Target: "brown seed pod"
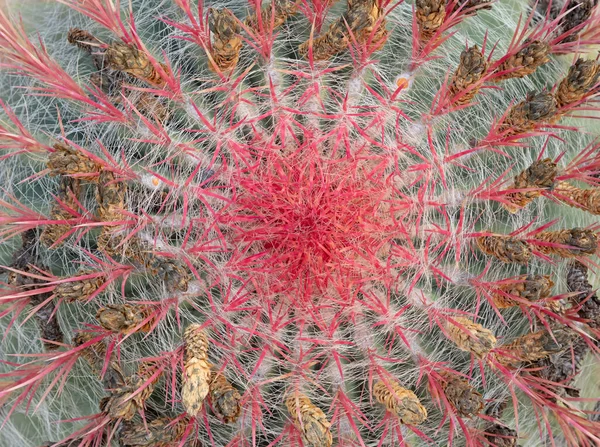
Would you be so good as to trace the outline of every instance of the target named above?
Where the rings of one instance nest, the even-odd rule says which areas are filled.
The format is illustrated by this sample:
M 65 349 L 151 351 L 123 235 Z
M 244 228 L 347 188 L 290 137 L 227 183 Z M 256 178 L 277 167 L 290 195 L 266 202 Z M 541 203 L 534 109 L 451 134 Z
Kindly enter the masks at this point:
M 90 366 L 94 374 L 100 377 L 104 368 L 105 362 L 108 361 L 108 365 L 102 378 L 103 384 L 105 389 L 115 389 L 124 385 L 125 381 L 123 373 L 113 354 L 108 360 L 106 354 L 106 346 L 103 341 L 99 341 L 85 348 L 81 351 L 81 355 L 87 362 Z M 90 333 L 79 333 L 73 338 L 73 346 L 80 346 L 92 340 L 95 336 Z
M 598 243 L 596 234 L 592 230 L 578 228 L 541 232 L 535 236 L 535 240 L 544 243 L 560 244 L 565 247 L 560 247 L 541 245 L 536 245 L 537 250 L 545 254 L 553 254 L 563 258 L 571 258 L 584 255 L 591 255 L 595 253 Z
M 387 384 L 380 380 L 375 383 L 373 387 L 373 395 L 379 403 L 385 406 L 386 410 L 398 417 L 401 423 L 412 425 L 419 425 L 427 419 L 427 409 L 423 407 L 418 398 L 412 391 L 401 387 L 399 383 L 394 380 L 388 379 Z
M 488 352 L 494 348 L 497 342 L 496 338 L 490 330 L 485 328 L 481 325 L 463 317 L 454 317 L 452 321 L 448 321 L 446 329 L 451 340 L 456 344 L 459 349 L 469 352 L 479 358 L 483 358 Z
M 223 375 L 219 373 L 213 373 L 209 391 L 213 410 L 217 417 L 227 424 L 236 422 L 241 414 L 241 404 L 240 406 L 241 397 L 239 393 Z
M 574 261 L 570 263 L 567 274 L 567 287 L 570 292 L 575 292 L 578 294 L 571 298 L 572 305 L 578 307 L 578 316 L 586 320 L 588 325 L 595 329 L 600 328 L 600 299 L 594 291 L 592 286 L 588 280 L 588 268 L 583 264 L 578 261 Z
M 464 91 L 478 82 L 485 74 L 487 70 L 487 62 L 481 50 L 475 45 L 462 52 L 460 58 L 460 62 L 454 74 L 448 90 L 448 94 L 451 99 L 459 93 Z M 473 88 L 452 102 L 456 105 L 461 105 L 469 103 L 478 92 L 480 88 Z
M 466 381 L 459 377 L 446 372 L 440 373 L 444 380 L 441 384 L 447 400 L 453 407 L 461 417 L 471 417 L 480 413 L 484 406 L 482 395 L 478 392 Z
M 530 275 L 526 274 L 515 278 L 516 282 L 507 283 L 500 286 L 496 291 L 491 294 L 495 305 L 499 308 L 507 308 L 520 305 L 521 303 L 511 298 L 511 296 L 517 297 L 529 301 L 537 301 L 548 297 L 551 293 L 554 283 L 548 275 Z
M 563 12 L 569 11 L 561 20 L 557 31 L 557 35 L 561 35 L 580 26 L 590 18 L 598 0 L 569 0 Z M 577 40 L 580 32 L 579 30 L 561 39 L 560 43 L 571 42 Z M 555 19 L 560 12 L 560 8 L 556 13 Z
M 145 267 L 148 274 L 152 276 L 160 278 L 167 288 L 169 290 L 175 289 L 183 292 L 187 291 L 190 278 L 189 271 L 183 263 L 174 259 L 163 257 L 158 257 L 147 250 L 142 262 Z
M 580 58 L 570 67 L 567 75 L 560 83 L 555 93 L 557 104 L 559 108 L 575 103 L 581 100 L 591 89 L 597 85 L 600 75 L 600 66 L 595 60 L 585 60 Z
M 56 150 L 50 154 L 48 159 L 47 166 L 50 171 L 49 176 L 66 175 L 77 175 L 77 178 L 83 178 L 94 182 L 101 169 L 101 166 L 79 151 L 61 143 L 57 143 L 52 147 Z
M 492 446 L 499 447 L 517 447 L 518 434 L 516 431 L 500 424 L 495 423 L 488 426 L 485 430 L 485 438 Z
M 326 33 L 314 39 L 312 43 L 312 52 L 314 60 L 328 60 L 333 56 L 344 51 L 348 46 L 350 42 L 347 33 L 347 28 L 343 18 L 332 23 Z M 310 40 L 300 45 L 299 52 L 303 57 L 307 57 L 309 50 Z
M 208 65 L 212 71 L 226 72 L 230 72 L 236 67 L 239 60 L 239 54 L 242 47 L 242 42 L 240 34 L 240 26 L 232 12 L 226 8 L 221 9 L 209 8 L 209 26 L 212 34 L 211 51 L 212 62 Z
M 101 325 L 107 330 L 124 334 L 127 334 L 135 330 L 137 332 L 148 332 L 155 321 L 149 320 L 140 327 L 139 326 L 149 317 L 151 310 L 146 306 L 131 304 L 118 304 L 116 305 L 109 305 L 98 310 L 96 317 Z
M 101 276 L 91 278 L 62 283 L 58 284 L 54 291 L 57 298 L 69 302 L 77 301 L 84 302 L 104 284 L 105 278 Z M 81 276 L 91 273 L 87 271 L 81 271 L 76 274 L 76 276 Z
M 545 64 L 550 60 L 548 55 L 550 47 L 547 43 L 537 40 L 530 41 L 526 40 L 522 49 L 507 59 L 497 68 L 497 72 L 513 70 L 509 72 L 493 78 L 494 81 L 499 82 L 503 80 L 515 78 L 522 78 L 536 71 L 541 66 Z
M 564 203 L 573 207 L 578 208 L 595 215 L 600 215 L 600 189 L 582 189 L 563 181 L 564 182 L 559 182 L 555 189 L 555 197 Z
M 556 114 L 556 101 L 553 95 L 546 92 L 540 93 L 529 93 L 524 101 L 512 107 L 498 129 L 501 132 L 505 132 L 507 136 L 516 135 L 528 132 L 534 129 L 537 124 L 550 122 Z
M 105 56 L 106 63 L 109 68 L 127 73 L 134 77 L 160 87 L 165 85 L 166 81 L 161 76 L 152 64 L 148 55 L 139 50 L 135 46 L 122 43 L 114 42 L 106 49 Z M 163 71 L 168 72 L 168 67 L 161 63 Z
M 446 17 L 446 0 L 416 0 L 416 9 L 415 13 L 419 31 L 420 38 L 424 43 L 430 40 L 436 32 L 442 25 Z
M 50 218 L 56 221 L 73 219 L 75 216 L 65 209 L 67 207 L 75 211 L 78 209 L 77 199 L 80 193 L 80 180 L 69 177 L 62 177 L 58 188 L 57 196 L 61 203 L 55 202 L 50 212 Z M 67 224 L 46 225 L 40 237 L 41 242 L 48 247 L 52 246 L 56 247 L 62 245 L 62 241 L 57 245 L 53 245 L 72 229 L 72 225 Z
M 121 446 L 132 447 L 171 447 L 178 444 L 182 440 L 190 420 L 183 418 L 174 423 L 174 420 L 169 418 L 159 418 L 145 424 L 141 422 L 134 423 L 130 422 L 124 423 L 120 432 L 119 441 Z
M 127 188 L 125 183 L 117 180 L 115 174 L 110 171 L 104 170 L 100 174 L 98 181 L 97 199 L 98 207 L 97 213 L 100 220 L 106 222 L 122 220 L 125 208 L 125 199 Z
M 532 255 L 530 246 L 527 242 L 505 235 L 493 235 L 489 236 L 481 236 L 476 239 L 477 246 L 482 252 L 488 255 L 493 256 L 499 260 L 506 263 L 514 263 L 525 264 L 529 262 Z
M 102 399 L 100 406 L 102 411 L 107 414 L 113 419 L 122 419 L 126 421 L 130 421 L 138 411 L 144 409 L 145 403 L 152 393 L 159 376 L 155 377 L 149 384 L 145 385 L 155 373 L 154 367 L 146 363 L 141 363 L 136 373 L 125 379 L 125 383 L 121 386 L 111 391 L 110 397 Z M 137 391 L 143 386 L 145 386 L 141 392 Z
M 209 387 L 211 376 L 211 365 L 208 361 L 208 340 L 200 325 L 196 324 L 191 324 L 186 329 L 184 333 L 185 349 L 182 394 L 182 403 L 188 414 L 195 417 L 202 408 L 203 402 L 209 391 Z
M 281 0 L 275 0 L 270 4 L 261 9 L 261 19 L 263 28 L 270 29 L 271 25 L 271 20 L 273 20 L 273 29 L 276 29 L 285 23 L 289 17 L 293 16 L 298 11 L 300 3 L 297 1 Z M 257 14 L 253 13 L 245 18 L 245 25 L 256 33 L 260 31 Z
M 527 334 L 519 337 L 510 343 L 503 345 L 501 348 L 509 353 L 506 355 L 501 354 L 498 359 L 504 364 L 516 366 L 521 362 L 533 362 L 547 357 L 551 355 L 562 351 L 573 338 L 572 331 L 560 330 L 556 330 L 551 334 L 544 329 L 536 332 Z
M 334 443 L 330 429 L 331 425 L 323 411 L 314 405 L 308 397 L 300 393 L 287 397 L 285 404 L 295 426 L 301 433 L 302 440 L 305 446 L 318 447 L 329 447 Z
M 522 189 L 537 188 L 533 190 L 510 193 L 506 195 L 506 199 L 511 204 L 503 203 L 503 205 L 509 212 L 514 213 L 528 204 L 541 195 L 541 190 L 549 190 L 554 186 L 557 173 L 557 165 L 550 158 L 536 161 L 518 175 L 514 177 L 514 183 L 507 189 Z

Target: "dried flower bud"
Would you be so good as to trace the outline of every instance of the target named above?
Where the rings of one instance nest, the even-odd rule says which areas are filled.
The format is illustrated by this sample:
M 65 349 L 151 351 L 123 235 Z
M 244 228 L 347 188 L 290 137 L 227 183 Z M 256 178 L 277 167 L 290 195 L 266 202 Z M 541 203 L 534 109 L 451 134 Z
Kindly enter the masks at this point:
M 492 445 L 498 447 L 516 447 L 518 435 L 516 431 L 499 424 L 495 423 L 485 428 L 485 439 Z
M 98 181 L 97 199 L 98 207 L 97 215 L 100 220 L 107 222 L 122 220 L 125 208 L 125 199 L 127 188 L 124 182 L 116 180 L 116 176 L 111 171 L 103 170 L 100 174 Z
M 209 24 L 212 35 L 211 52 L 211 56 L 214 64 L 210 64 L 211 70 L 223 72 L 230 72 L 236 67 L 239 60 L 239 54 L 242 46 L 242 42 L 240 34 L 240 27 L 233 14 L 228 8 L 221 9 L 209 8 Z
M 187 291 L 190 278 L 188 270 L 184 264 L 176 260 L 168 258 L 156 256 L 148 251 L 147 251 L 142 261 L 149 275 L 160 278 L 167 288 L 169 290 L 175 289 L 183 292 Z
M 582 189 L 565 182 L 559 182 L 555 189 L 555 197 L 564 203 L 573 207 L 578 208 L 595 215 L 600 215 L 600 189 Z
M 569 266 L 567 274 L 567 285 L 569 292 L 577 292 L 577 295 L 571 298 L 572 305 L 579 308 L 578 312 L 578 316 L 586 320 L 589 326 L 595 329 L 600 327 L 600 300 L 588 280 L 588 268 L 583 264 L 577 261 L 573 261 Z
M 443 24 L 446 17 L 446 0 L 416 0 L 416 18 L 419 29 L 420 39 L 424 42 L 430 40 L 437 31 Z
M 548 56 L 550 47 L 547 43 L 537 40 L 532 41 L 525 41 L 523 48 L 513 55 L 508 58 L 497 68 L 497 72 L 511 71 L 498 76 L 494 77 L 494 81 L 498 82 L 503 80 L 515 78 L 522 78 L 536 71 L 540 66 L 545 64 L 550 60 Z
M 553 95 L 546 92 L 540 93 L 529 93 L 524 101 L 512 107 L 505 119 L 501 124 L 499 130 L 506 133 L 508 136 L 521 134 L 533 130 L 537 124 L 550 122 L 556 114 L 556 102 Z
M 460 317 L 454 317 L 453 321 L 449 321 L 446 328 L 450 338 L 457 346 L 461 350 L 469 352 L 479 358 L 483 358 L 491 350 L 495 347 L 497 341 L 492 332 L 481 325 L 470 320 L 471 319 Z
M 483 398 L 480 393 L 475 390 L 468 382 L 460 378 L 445 372 L 440 374 L 444 380 L 441 384 L 447 400 L 453 407 L 461 417 L 471 417 L 480 413 L 484 406 Z
M 411 391 L 400 386 L 398 382 L 388 379 L 387 384 L 382 381 L 377 381 L 373 387 L 373 395 L 379 403 L 385 406 L 386 410 L 398 417 L 401 423 L 412 425 L 419 425 L 427 419 L 427 410 L 421 404 L 417 396 Z
M 557 165 L 550 158 L 536 161 L 518 175 L 514 177 L 514 183 L 507 189 L 523 189 L 536 188 L 535 190 L 509 193 L 505 199 L 511 203 L 502 205 L 512 213 L 516 212 L 541 195 L 541 190 L 550 190 L 554 185 L 557 172 Z
M 141 325 L 150 316 L 150 310 L 147 306 L 128 304 L 119 304 L 115 305 L 109 305 L 98 310 L 96 317 L 101 325 L 108 331 L 117 332 L 127 334 L 134 330 L 137 332 L 148 332 L 154 321 L 150 320 Z
M 80 180 L 69 177 L 62 177 L 59 186 L 57 196 L 61 203 L 55 201 L 50 213 L 50 218 L 56 221 L 73 219 L 74 217 L 65 207 L 76 211 L 78 208 L 77 200 L 80 194 Z M 40 237 L 40 241 L 49 247 L 57 248 L 55 247 L 62 245 L 63 241 L 55 245 L 60 239 L 72 229 L 72 225 L 68 224 L 55 224 L 53 225 L 47 225 L 44 229 Z
M 516 366 L 521 362 L 533 362 L 547 357 L 555 353 L 561 352 L 572 339 L 572 333 L 562 330 L 556 330 L 551 334 L 544 329 L 536 332 L 527 334 L 519 337 L 510 343 L 502 346 L 502 349 L 506 351 L 507 355 L 501 354 L 498 359 L 504 364 Z
M 314 405 L 308 397 L 302 394 L 297 394 L 287 398 L 285 403 L 288 411 L 296 428 L 300 431 L 304 445 L 314 447 L 331 447 L 333 440 L 330 430 L 331 425 L 323 411 Z
M 185 350 L 182 395 L 182 402 L 188 414 L 192 416 L 196 416 L 202 408 L 203 402 L 209 391 L 209 387 L 211 376 L 211 366 L 208 360 L 208 340 L 200 325 L 196 324 L 191 324 L 186 329 L 184 334 Z
M 274 0 L 273 3 L 269 4 L 262 9 L 261 14 L 261 20 L 263 28 L 270 29 L 271 27 L 271 21 L 273 21 L 273 29 L 276 29 L 285 23 L 289 17 L 293 16 L 298 11 L 299 3 L 298 1 L 280 0 Z M 255 13 L 250 15 L 244 20 L 247 27 L 256 32 L 260 31 L 257 14 Z
M 176 422 L 172 419 L 168 418 L 157 418 L 146 424 L 140 421 L 135 423 L 130 422 L 124 423 L 120 432 L 119 439 L 120 445 L 126 447 L 169 447 L 173 445 L 178 445 L 182 440 L 189 422 L 187 419 L 181 419 Z
M 492 295 L 495 305 L 499 308 L 508 308 L 522 304 L 510 297 L 517 297 L 529 301 L 538 301 L 550 296 L 554 283 L 548 275 L 522 275 L 516 278 L 514 282 L 503 284 Z
M 65 144 L 57 143 L 52 147 L 56 150 L 50 154 L 48 159 L 47 166 L 50 170 L 49 176 L 66 175 L 77 175 L 77 178 L 84 178 L 87 180 L 95 180 L 102 167 L 79 151 Z
M 213 373 L 210 385 L 210 399 L 214 413 L 225 423 L 232 423 L 237 421 L 241 413 L 241 407 L 240 405 L 241 397 L 239 393 L 223 375 L 219 373 Z
M 487 62 L 481 50 L 475 45 L 461 53 L 460 59 L 460 63 L 455 72 L 448 90 L 449 98 L 455 97 L 458 93 L 463 92 L 480 81 L 487 71 Z M 452 104 L 461 105 L 469 103 L 479 90 L 479 87 L 470 89 L 457 99 Z
M 124 376 L 119 365 L 113 355 L 107 360 L 106 355 L 106 347 L 104 341 L 99 341 L 85 348 L 81 351 L 81 355 L 87 362 L 90 366 L 94 374 L 100 378 L 106 361 L 108 361 L 108 365 L 102 378 L 105 389 L 115 389 L 123 385 L 125 382 Z M 73 346 L 81 346 L 96 337 L 90 333 L 79 333 L 73 338 Z
M 105 279 L 102 275 L 97 277 L 67 282 L 58 284 L 54 290 L 56 297 L 62 300 L 69 302 L 77 301 L 84 302 L 104 284 Z M 81 276 L 89 274 L 89 271 L 79 271 L 76 276 Z
M 596 235 L 592 230 L 578 228 L 541 232 L 535 236 L 535 240 L 542 243 L 541 245 L 536 244 L 536 249 L 545 254 L 553 254 L 563 258 L 570 258 L 585 255 L 591 255 L 595 253 L 598 244 Z M 544 243 L 549 244 L 556 244 L 554 245 L 543 245 Z
M 561 19 L 557 33 L 557 34 L 561 35 L 578 27 L 585 23 L 590 18 L 598 0 L 568 0 L 568 3 L 563 11 L 570 11 Z M 577 40 L 581 30 L 577 30 L 568 36 L 564 37 L 560 42 L 561 43 L 571 42 Z M 559 11 L 557 11 L 557 17 L 558 15 Z
M 160 87 L 165 85 L 165 81 L 152 64 L 148 55 L 142 52 L 134 46 L 121 43 L 113 43 L 106 49 L 105 56 L 107 66 L 112 69 L 122 71 L 131 75 L 139 79 Z M 164 71 L 167 72 L 169 68 L 162 64 L 161 65 Z
M 600 66 L 596 61 L 590 60 L 585 60 L 580 58 L 571 66 L 567 75 L 560 83 L 555 94 L 557 104 L 559 108 L 575 103 L 581 100 L 591 89 L 597 85 L 600 75 Z
M 476 242 L 480 250 L 485 254 L 493 256 L 499 260 L 506 263 L 514 263 L 525 264 L 529 262 L 532 256 L 531 249 L 528 243 L 524 241 L 508 236 L 502 235 L 494 235 L 490 236 L 481 236 L 476 239 Z

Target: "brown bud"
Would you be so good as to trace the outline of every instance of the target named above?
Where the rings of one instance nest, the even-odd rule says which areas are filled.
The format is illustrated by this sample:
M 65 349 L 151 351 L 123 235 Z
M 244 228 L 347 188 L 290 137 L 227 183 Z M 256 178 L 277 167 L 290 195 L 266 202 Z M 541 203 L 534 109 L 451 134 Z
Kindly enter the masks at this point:
M 375 383 L 373 387 L 373 395 L 379 403 L 385 406 L 386 410 L 398 417 L 401 423 L 412 425 L 419 425 L 427 419 L 427 410 L 421 404 L 417 396 L 411 391 L 400 386 L 400 384 L 394 380 L 388 379 L 387 383 L 380 380 Z
M 541 190 L 550 190 L 554 185 L 557 172 L 557 165 L 550 158 L 545 159 L 536 161 L 518 175 L 514 177 L 514 183 L 507 189 L 524 189 L 537 188 L 530 191 L 516 192 L 507 194 L 506 199 L 512 204 L 503 204 L 504 207 L 512 213 L 516 212 L 541 195 Z
M 548 297 L 551 293 L 554 283 L 548 275 L 520 275 L 515 281 L 501 285 L 492 295 L 493 301 L 498 308 L 507 308 L 520 305 L 522 303 L 510 298 L 515 297 L 530 301 L 537 301 Z
M 491 331 L 476 323 L 467 318 L 459 317 L 454 317 L 453 321 L 449 321 L 446 328 L 450 339 L 456 344 L 459 349 L 469 352 L 479 358 L 483 358 L 491 350 L 495 347 L 497 340 Z
M 230 72 L 236 67 L 239 60 L 239 54 L 242 47 L 242 42 L 240 34 L 240 27 L 233 14 L 228 8 L 221 9 L 209 8 L 209 24 L 212 35 L 211 52 L 211 56 L 214 63 L 210 63 L 210 69 L 215 71 L 226 72 Z
M 123 219 L 123 212 L 125 209 L 125 199 L 127 188 L 125 183 L 116 179 L 115 174 L 110 171 L 104 170 L 100 174 L 98 181 L 97 197 L 98 209 L 97 213 L 99 219 L 106 222 L 117 221 Z
M 504 364 L 516 366 L 521 362 L 533 362 L 545 358 L 566 348 L 572 339 L 572 331 L 560 330 L 555 330 L 551 335 L 546 329 L 527 334 L 519 337 L 510 343 L 502 346 L 503 351 L 504 349 L 508 353 L 499 355 L 499 360 Z
M 590 18 L 598 0 L 567 0 L 568 2 L 563 12 L 569 11 L 562 19 L 559 24 L 558 35 L 562 35 L 564 33 L 574 29 L 585 23 Z M 579 30 L 562 39 L 559 43 L 571 42 L 577 40 L 581 30 Z M 560 11 L 557 11 L 557 16 Z
M 479 48 L 476 45 L 461 52 L 460 63 L 455 72 L 448 90 L 449 97 L 453 98 L 459 93 L 464 91 L 478 82 L 485 74 L 487 70 L 487 61 Z M 460 105 L 469 103 L 478 92 L 479 88 L 473 88 L 452 102 L 455 104 Z
M 285 402 L 289 414 L 296 428 L 300 431 L 303 442 L 305 446 L 318 447 L 329 447 L 334 443 L 330 429 L 331 425 L 323 411 L 314 405 L 308 397 L 299 393 L 299 394 L 288 397 Z
M 596 61 L 590 60 L 585 60 L 580 58 L 571 66 L 567 75 L 560 83 L 556 91 L 555 95 L 558 107 L 561 108 L 570 104 L 580 101 L 591 89 L 597 85 L 600 75 L 600 66 Z
M 203 402 L 209 391 L 209 387 L 211 376 L 211 365 L 208 361 L 208 340 L 200 325 L 196 324 L 190 324 L 184 332 L 185 350 L 182 395 L 182 403 L 188 414 L 192 416 L 196 416 L 202 408 Z
M 104 284 L 105 279 L 102 275 L 97 277 L 85 279 L 62 283 L 58 284 L 54 290 L 56 297 L 62 300 L 69 302 L 77 301 L 84 302 Z M 91 272 L 86 271 L 79 271 L 76 276 L 82 276 Z
M 92 52 L 94 49 L 99 48 L 102 44 L 102 42 L 87 31 L 79 28 L 72 28 L 68 31 L 67 38 L 68 43 L 88 52 Z
M 506 263 L 514 263 L 525 264 L 529 262 L 532 255 L 530 246 L 524 241 L 505 235 L 494 235 L 490 236 L 481 236 L 476 239 L 476 242 L 480 250 L 485 254 L 493 256 L 499 260 Z
M 271 21 L 273 21 L 273 29 L 276 29 L 285 23 L 289 17 L 293 16 L 298 11 L 299 5 L 299 1 L 279 0 L 274 0 L 274 2 L 269 4 L 262 9 L 261 14 L 261 21 L 264 29 L 271 29 Z M 255 13 L 248 16 L 245 20 L 246 26 L 255 32 L 260 32 L 257 14 Z
M 96 317 L 102 326 L 109 331 L 127 334 L 134 330 L 137 332 L 148 332 L 154 321 L 151 319 L 139 327 L 149 316 L 151 311 L 147 306 L 128 304 L 118 304 L 116 305 L 109 305 L 98 310 Z
M 573 261 L 569 266 L 567 274 L 567 285 L 569 292 L 576 292 L 577 294 L 571 298 L 572 305 L 578 307 L 578 316 L 586 320 L 589 326 L 595 329 L 600 327 L 600 299 L 597 295 L 588 280 L 588 268 L 583 264 L 578 261 Z
M 446 17 L 446 0 L 416 0 L 416 18 L 419 30 L 420 37 L 423 42 L 426 42 L 431 39 L 436 32 L 442 25 Z
M 77 178 L 84 178 L 87 180 L 95 180 L 102 167 L 79 151 L 76 150 L 67 145 L 61 143 L 57 143 L 52 147 L 56 150 L 50 154 L 48 159 L 47 166 L 50 170 L 49 176 L 66 175 L 77 175 Z
M 147 251 L 142 261 L 149 275 L 160 278 L 167 288 L 169 290 L 175 289 L 183 292 L 187 291 L 190 279 L 190 275 L 188 270 L 184 264 L 174 259 L 156 256 L 149 251 Z
M 518 435 L 516 431 L 499 424 L 495 423 L 485 428 L 485 438 L 492 446 L 499 447 L 516 447 Z
M 480 413 L 484 406 L 483 398 L 480 393 L 475 390 L 468 382 L 450 373 L 445 372 L 440 374 L 444 380 L 441 385 L 446 397 L 448 401 L 461 417 L 471 417 Z
M 139 79 L 160 87 L 165 85 L 166 82 L 152 64 L 148 55 L 139 50 L 135 46 L 121 43 L 113 43 L 106 49 L 105 56 L 107 66 L 112 69 L 122 71 L 131 75 Z M 169 68 L 162 64 L 161 65 L 164 71 L 167 72 Z
M 513 70 L 502 75 L 492 78 L 497 82 L 508 79 L 515 78 L 521 78 L 530 74 L 536 71 L 538 67 L 545 64 L 550 60 L 548 56 L 550 47 L 547 43 L 537 40 L 524 42 L 524 47 L 515 54 L 506 59 L 497 69 L 497 73 L 502 71 Z
M 121 446 L 128 447 L 168 447 L 179 444 L 184 437 L 189 421 L 184 418 L 174 423 L 174 420 L 169 418 L 157 418 L 146 424 L 142 421 L 125 423 L 120 431 L 119 440 Z
M 225 423 L 233 423 L 237 421 L 241 413 L 241 407 L 240 405 L 241 397 L 239 393 L 223 375 L 219 373 L 213 373 L 209 391 L 213 410 L 217 416 Z
M 56 221 L 73 219 L 75 216 L 65 208 L 69 208 L 75 211 L 79 210 L 77 201 L 81 190 L 79 180 L 71 177 L 62 177 L 59 186 L 57 197 L 62 203 L 56 202 L 53 205 L 50 214 L 50 218 Z M 47 225 L 44 229 L 40 237 L 40 241 L 49 247 L 52 246 L 55 248 L 62 245 L 63 241 L 56 245 L 53 245 L 73 228 L 71 224 L 55 224 L 53 225 Z
M 529 93 L 524 101 L 512 107 L 499 128 L 500 132 L 506 132 L 507 135 L 516 135 L 528 132 L 534 129 L 537 124 L 550 122 L 556 114 L 556 102 L 553 95 L 546 92 L 540 93 Z
M 539 233 L 535 236 L 535 240 L 543 244 L 536 244 L 536 249 L 545 254 L 553 254 L 563 258 L 571 258 L 586 255 L 591 255 L 595 253 L 598 244 L 596 235 L 592 230 L 577 228 L 554 231 L 548 231 Z M 555 244 L 560 246 L 542 245 L 545 244 Z
M 600 189 L 582 189 L 570 184 L 566 182 L 560 182 L 555 189 L 555 197 L 565 203 L 573 207 L 578 208 L 595 215 L 600 215 Z

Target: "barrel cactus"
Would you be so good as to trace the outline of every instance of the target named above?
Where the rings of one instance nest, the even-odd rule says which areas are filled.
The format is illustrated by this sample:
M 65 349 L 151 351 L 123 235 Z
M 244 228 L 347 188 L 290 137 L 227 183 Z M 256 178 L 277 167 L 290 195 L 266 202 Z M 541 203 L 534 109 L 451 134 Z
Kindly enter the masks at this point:
M 600 301 L 595 291 L 600 207 L 600 144 L 595 133 L 600 67 L 593 52 L 600 41 L 600 13 L 594 0 L 519 2 L 507 0 L 346 0 L 199 1 L 181 0 L 60 0 L 16 6 L 0 15 L 1 282 L 0 405 L 2 446 L 476 446 L 599 445 L 597 374 Z

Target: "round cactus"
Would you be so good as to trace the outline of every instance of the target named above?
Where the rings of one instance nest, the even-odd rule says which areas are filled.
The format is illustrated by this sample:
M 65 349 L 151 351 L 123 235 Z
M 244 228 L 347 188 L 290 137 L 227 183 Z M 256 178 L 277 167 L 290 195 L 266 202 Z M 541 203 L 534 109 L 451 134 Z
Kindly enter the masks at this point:
M 598 373 L 600 302 L 593 286 L 600 227 L 600 146 L 595 133 L 600 65 L 590 54 L 600 42 L 600 11 L 593 0 L 524 3 L 480 0 L 346 0 L 211 1 L 181 0 L 57 0 L 0 13 L 0 179 L 0 223 L 2 266 L 0 368 L 0 445 L 55 446 L 476 446 L 599 445 L 598 388 L 585 372 Z

